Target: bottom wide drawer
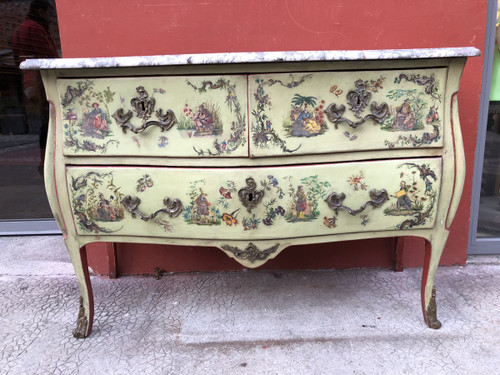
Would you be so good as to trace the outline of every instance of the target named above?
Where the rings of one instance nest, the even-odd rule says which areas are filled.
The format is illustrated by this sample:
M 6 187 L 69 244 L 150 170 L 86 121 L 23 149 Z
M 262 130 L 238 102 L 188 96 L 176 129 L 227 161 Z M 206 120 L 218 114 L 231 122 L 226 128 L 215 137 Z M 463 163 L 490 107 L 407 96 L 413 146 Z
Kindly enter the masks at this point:
M 66 167 L 66 176 L 76 230 L 79 235 L 147 236 L 196 239 L 257 240 L 329 235 L 339 233 L 426 228 L 434 227 L 441 182 L 441 158 L 426 158 L 421 159 L 376 161 L 349 163 L 275 167 L 239 168 L 178 168 L 156 167 Z

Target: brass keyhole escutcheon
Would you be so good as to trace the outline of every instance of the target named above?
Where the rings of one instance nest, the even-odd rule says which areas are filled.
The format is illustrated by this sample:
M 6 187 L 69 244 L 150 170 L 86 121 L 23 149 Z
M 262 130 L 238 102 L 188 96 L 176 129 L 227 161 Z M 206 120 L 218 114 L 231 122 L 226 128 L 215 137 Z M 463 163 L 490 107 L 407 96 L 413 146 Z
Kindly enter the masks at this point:
M 257 190 L 257 184 L 253 178 L 250 177 L 245 180 L 246 186 L 238 191 L 238 195 L 241 203 L 246 207 L 248 212 L 249 212 L 259 204 L 262 199 L 264 195 L 264 190 Z

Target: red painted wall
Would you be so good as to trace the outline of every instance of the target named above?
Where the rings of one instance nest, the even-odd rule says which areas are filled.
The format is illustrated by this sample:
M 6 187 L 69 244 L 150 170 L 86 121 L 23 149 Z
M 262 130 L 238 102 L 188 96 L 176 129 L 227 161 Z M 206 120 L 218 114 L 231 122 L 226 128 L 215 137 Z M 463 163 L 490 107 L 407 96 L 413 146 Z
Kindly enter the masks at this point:
M 272 1 L 222 0 L 57 0 L 57 5 L 63 57 L 85 57 L 250 51 L 301 50 L 339 50 L 450 47 L 473 46 L 483 50 L 486 22 L 487 1 L 467 0 L 425 0 L 410 2 L 395 2 L 391 0 L 357 1 L 337 0 L 276 0 Z M 465 264 L 467 251 L 473 164 L 482 73 L 482 56 L 469 59 L 465 69 L 458 98 L 465 145 L 467 172 L 463 196 L 442 260 L 442 264 Z M 393 241 L 388 239 L 369 241 L 359 241 L 288 248 L 263 268 L 270 269 L 352 267 L 390 267 L 393 263 Z M 152 246 L 118 244 L 118 272 L 122 274 L 151 273 L 155 267 L 172 271 L 239 269 L 239 265 L 214 248 Z M 423 240 L 412 238 L 405 243 L 404 266 L 420 266 L 423 262 Z M 107 273 L 103 255 L 103 246 L 89 246 L 89 263 L 97 273 Z

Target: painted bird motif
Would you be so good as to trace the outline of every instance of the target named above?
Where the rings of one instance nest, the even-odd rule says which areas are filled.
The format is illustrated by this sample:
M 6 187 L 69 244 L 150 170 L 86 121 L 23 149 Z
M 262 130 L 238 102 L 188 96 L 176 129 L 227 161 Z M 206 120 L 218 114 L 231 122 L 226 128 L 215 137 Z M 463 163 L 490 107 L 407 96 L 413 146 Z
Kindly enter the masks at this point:
M 425 182 L 426 177 L 430 177 L 434 179 L 434 181 L 438 180 L 436 174 L 432 171 L 428 165 L 424 164 L 419 165 L 414 163 L 404 163 L 404 165 L 407 165 L 415 167 L 419 170 L 419 175 Z
M 228 226 L 237 225 L 238 223 L 237 219 L 236 218 L 238 213 L 240 209 L 238 209 L 236 210 L 229 214 L 230 213 L 225 213 L 222 215 L 222 219 Z

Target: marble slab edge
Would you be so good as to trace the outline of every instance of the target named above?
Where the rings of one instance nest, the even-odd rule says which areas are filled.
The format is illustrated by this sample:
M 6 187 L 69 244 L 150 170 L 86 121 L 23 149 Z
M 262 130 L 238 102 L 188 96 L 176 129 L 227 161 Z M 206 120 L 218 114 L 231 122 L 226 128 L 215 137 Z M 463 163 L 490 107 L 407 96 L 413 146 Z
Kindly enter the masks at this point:
M 20 69 L 66 69 L 99 68 L 150 66 L 194 65 L 281 62 L 330 61 L 409 59 L 464 57 L 480 56 L 481 52 L 475 47 L 460 47 L 458 48 L 403 49 L 381 50 L 371 50 L 319 51 L 295 51 L 273 52 L 250 52 L 170 55 L 136 56 L 89 58 L 29 59 L 21 63 Z

